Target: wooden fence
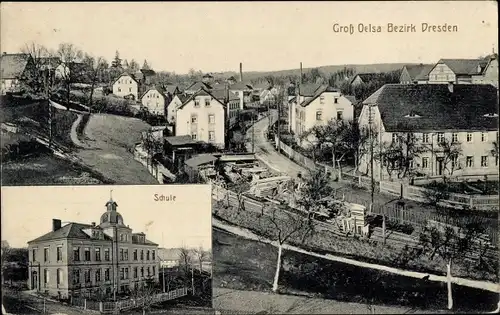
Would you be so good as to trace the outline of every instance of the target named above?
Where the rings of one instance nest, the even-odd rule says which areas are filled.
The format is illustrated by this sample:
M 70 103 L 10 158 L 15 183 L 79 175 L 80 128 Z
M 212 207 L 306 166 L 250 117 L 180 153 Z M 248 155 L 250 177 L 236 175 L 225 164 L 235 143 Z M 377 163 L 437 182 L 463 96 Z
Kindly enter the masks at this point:
M 156 294 L 156 295 L 137 298 L 113 302 L 107 302 L 93 301 L 83 298 L 71 297 L 71 305 L 81 309 L 103 313 L 112 313 L 141 307 L 145 304 L 148 305 L 155 304 L 179 298 L 187 295 L 189 290 L 185 287 L 164 293 Z

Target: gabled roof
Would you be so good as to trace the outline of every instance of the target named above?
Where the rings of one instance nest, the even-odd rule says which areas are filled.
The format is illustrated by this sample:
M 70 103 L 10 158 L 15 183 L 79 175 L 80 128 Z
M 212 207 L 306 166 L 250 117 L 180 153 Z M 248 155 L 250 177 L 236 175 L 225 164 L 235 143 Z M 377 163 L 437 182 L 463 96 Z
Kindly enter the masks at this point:
M 218 100 L 223 103 L 227 102 L 226 101 L 227 96 L 229 96 L 228 102 L 229 101 L 233 101 L 240 100 L 240 97 L 236 95 L 232 92 L 228 91 L 225 90 L 227 89 L 214 89 L 210 91 L 213 96 Z
M 168 93 L 173 94 L 177 91 L 180 91 L 179 87 L 176 85 L 166 85 L 165 87 L 165 91 Z
M 316 90 L 314 95 L 311 97 L 305 100 L 301 103 L 301 106 L 304 107 L 310 104 L 321 95 L 326 92 L 339 92 L 341 91 L 337 89 L 328 85 L 322 85 L 321 87 Z
M 301 96 L 305 96 L 305 97 L 309 96 L 311 97 L 315 95 L 318 89 L 319 89 L 324 85 L 317 83 L 309 83 L 307 84 L 301 84 L 298 86 L 299 90 L 299 95 Z
M 29 243 L 39 242 L 60 239 L 68 238 L 77 239 L 92 239 L 89 235 L 83 232 L 84 229 L 92 228 L 92 225 L 79 223 L 70 223 L 63 226 L 59 229 L 55 231 L 52 231 L 33 240 L 28 242 Z M 111 240 L 111 238 L 105 234 L 104 235 L 105 240 Z
M 113 84 L 115 84 L 121 77 L 128 76 L 132 78 L 132 80 L 134 80 L 137 84 L 138 82 L 135 75 L 131 73 L 125 72 L 124 72 L 118 76 L 114 81 Z
M 447 130 L 498 130 L 498 118 L 484 116 L 488 114 L 498 114 L 498 101 L 497 90 L 493 85 L 470 84 L 455 84 L 451 93 L 448 84 L 424 84 L 410 85 L 386 84 L 374 93 L 363 102 L 364 105 L 376 105 L 380 111 L 385 129 L 389 132 Z M 419 117 L 404 117 L 413 113 Z
M 184 94 L 176 94 L 174 98 L 177 97 L 178 97 L 178 98 L 181 102 L 182 104 L 187 101 L 190 97 L 190 95 Z
M 198 81 L 193 83 L 187 88 L 185 90 L 193 91 L 197 91 L 203 88 L 206 89 L 212 89 L 213 87 L 209 84 L 204 82 Z
M 350 83 L 352 84 L 353 81 L 359 76 L 364 83 L 368 82 L 376 78 L 381 74 L 378 73 L 357 73 L 352 79 Z
M 479 65 L 484 69 L 488 61 L 489 60 L 483 59 L 442 59 L 438 61 L 438 64 L 442 63 L 446 65 L 457 75 L 477 75 L 483 73 L 476 71 Z
M 184 135 L 180 136 L 174 136 L 166 137 L 165 140 L 167 142 L 171 145 L 175 146 L 177 145 L 181 145 L 196 144 L 197 142 L 193 140 L 191 136 L 189 135 Z
M 344 97 L 350 101 L 353 105 L 357 103 L 356 97 L 352 95 L 343 95 Z
M 192 100 L 197 96 L 210 96 L 214 98 L 216 100 L 224 107 L 226 107 L 226 104 L 218 98 L 213 95 L 212 93 L 207 90 L 203 88 L 201 88 L 190 96 L 182 105 L 177 108 L 180 109 L 181 109 Z
M 152 86 L 147 88 L 140 98 L 141 100 L 149 91 L 154 90 L 155 90 L 161 95 L 165 98 L 167 98 L 165 91 L 165 90 L 162 86 L 156 85 L 158 86 Z
M 232 90 L 253 90 L 253 88 L 251 84 L 241 82 L 237 82 L 231 85 L 230 85 L 229 89 Z
M 30 58 L 28 54 L 3 54 L 0 58 L 0 66 L 1 72 L 0 77 L 3 79 L 15 79 L 20 77 L 23 73 L 28 63 L 29 58 Z
M 404 67 L 407 71 L 412 81 L 424 80 L 428 79 L 428 76 L 429 72 L 433 69 L 435 65 L 431 64 L 420 64 L 416 65 L 405 65 Z
M 199 154 L 185 161 L 185 164 L 193 168 L 196 168 L 201 165 L 211 163 L 217 160 L 218 159 L 214 156 L 210 154 Z

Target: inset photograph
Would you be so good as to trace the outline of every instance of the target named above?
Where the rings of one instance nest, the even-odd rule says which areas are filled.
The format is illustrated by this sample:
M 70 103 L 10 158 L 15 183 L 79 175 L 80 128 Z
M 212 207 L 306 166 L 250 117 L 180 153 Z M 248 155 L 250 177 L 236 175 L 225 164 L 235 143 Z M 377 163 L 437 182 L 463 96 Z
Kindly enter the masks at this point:
M 2 313 L 17 314 L 79 314 L 89 311 L 112 314 L 179 313 L 179 314 L 212 312 L 211 221 L 210 185 L 192 185 L 170 186 L 98 186 L 16 187 L 2 188 Z

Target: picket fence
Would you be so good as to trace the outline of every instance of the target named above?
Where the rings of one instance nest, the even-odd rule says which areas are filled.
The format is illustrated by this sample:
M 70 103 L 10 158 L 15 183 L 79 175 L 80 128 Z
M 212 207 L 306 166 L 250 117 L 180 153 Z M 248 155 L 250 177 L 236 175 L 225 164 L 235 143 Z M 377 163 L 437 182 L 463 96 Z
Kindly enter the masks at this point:
M 103 313 L 113 313 L 140 307 L 144 304 L 148 305 L 155 304 L 179 298 L 187 295 L 189 290 L 185 287 L 164 293 L 156 294 L 156 295 L 138 298 L 112 302 L 107 302 L 93 301 L 83 298 L 71 297 L 71 305 L 81 309 Z

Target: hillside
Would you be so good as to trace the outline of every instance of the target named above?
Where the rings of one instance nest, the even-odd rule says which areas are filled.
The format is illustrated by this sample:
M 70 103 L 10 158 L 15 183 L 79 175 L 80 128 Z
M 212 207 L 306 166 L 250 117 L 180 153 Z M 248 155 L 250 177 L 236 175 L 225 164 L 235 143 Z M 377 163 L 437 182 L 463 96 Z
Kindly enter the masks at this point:
M 356 73 L 377 72 L 387 72 L 395 70 L 399 70 L 405 65 L 409 65 L 413 63 L 386 63 L 382 64 L 369 64 L 361 65 L 357 64 L 339 65 L 332 65 L 316 67 L 303 68 L 303 73 L 306 73 L 317 67 L 324 74 L 328 75 L 344 68 L 353 68 Z M 245 80 L 251 80 L 271 75 L 277 76 L 300 75 L 300 68 L 286 70 L 270 71 L 253 71 L 245 72 L 243 64 L 243 75 Z M 226 72 L 214 74 L 217 77 L 226 78 L 232 75 L 237 78 L 239 74 L 236 70 L 231 72 Z

